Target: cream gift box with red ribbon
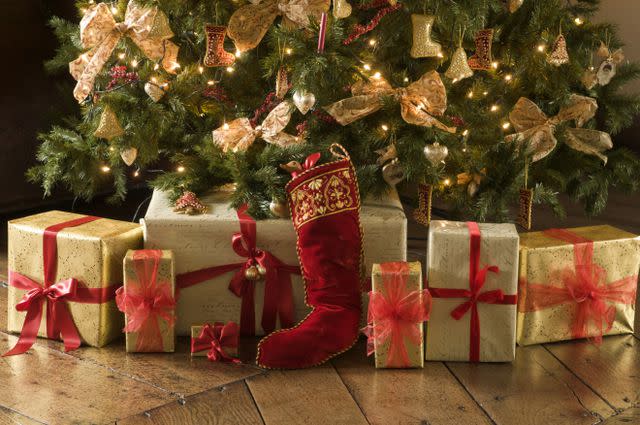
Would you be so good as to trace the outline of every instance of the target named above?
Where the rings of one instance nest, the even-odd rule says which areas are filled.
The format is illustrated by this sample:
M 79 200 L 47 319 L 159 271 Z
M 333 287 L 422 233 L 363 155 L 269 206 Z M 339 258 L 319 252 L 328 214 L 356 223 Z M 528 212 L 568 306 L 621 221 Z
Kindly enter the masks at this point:
M 518 268 L 518 234 L 513 224 L 501 224 L 443 221 L 432 221 L 429 230 L 427 261 L 427 280 L 432 299 L 431 315 L 426 327 L 425 359 L 430 360 L 486 362 L 501 362 L 512 361 L 515 355 L 517 286 Z
M 633 333 L 638 272 L 640 268 L 640 237 L 607 225 L 565 229 L 550 229 L 546 231 L 522 234 L 520 242 L 520 295 L 518 309 L 517 339 L 519 346 L 582 338 L 589 338 L 598 343 L 606 335 Z

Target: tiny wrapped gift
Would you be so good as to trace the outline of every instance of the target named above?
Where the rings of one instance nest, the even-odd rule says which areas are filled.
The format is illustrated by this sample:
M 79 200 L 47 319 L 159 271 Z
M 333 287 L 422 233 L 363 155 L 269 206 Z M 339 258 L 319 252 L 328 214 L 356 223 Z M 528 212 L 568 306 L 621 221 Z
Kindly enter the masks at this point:
M 518 305 L 518 344 L 526 345 L 574 339 L 589 338 L 598 344 L 604 335 L 633 333 L 638 272 L 640 265 L 640 237 L 610 226 L 605 225 L 570 229 L 550 229 L 546 231 L 523 234 L 520 241 L 520 297 Z
M 21 333 L 18 343 L 7 355 L 24 353 L 34 344 L 36 336 L 63 340 L 66 351 L 78 348 L 82 342 L 92 346 L 102 347 L 119 336 L 122 328 L 122 316 L 119 312 L 114 301 L 116 289 L 122 285 L 122 262 L 128 249 L 139 249 L 142 244 L 142 229 L 137 224 L 59 211 L 52 211 L 10 221 L 8 227 L 8 267 L 9 271 L 8 308 L 8 331 Z
M 118 289 L 116 293 L 116 302 L 120 311 L 125 313 L 126 352 L 175 352 L 175 279 L 173 255 L 171 251 L 153 250 L 130 250 L 124 260 L 124 286 Z
M 363 330 L 368 337 L 367 349 L 368 355 L 375 353 L 375 363 L 377 368 L 419 368 L 424 366 L 424 343 L 423 322 L 428 321 L 431 304 L 431 297 L 428 290 L 422 288 L 422 269 L 420 263 L 395 262 L 395 263 L 374 264 L 372 274 L 372 290 L 369 295 L 368 318 L 369 325 Z
M 515 354 L 517 287 L 518 267 L 518 234 L 513 224 L 496 224 L 468 222 L 432 221 L 429 229 L 427 274 L 429 290 L 434 300 L 426 333 L 426 360 L 489 362 L 502 362 L 513 361 Z
M 234 322 L 229 322 L 225 324 L 221 322 L 215 322 L 213 325 L 209 324 L 194 326 L 191 327 L 191 357 L 202 357 L 206 356 L 210 361 L 218 361 L 225 362 L 240 363 L 238 357 L 239 333 L 239 326 Z

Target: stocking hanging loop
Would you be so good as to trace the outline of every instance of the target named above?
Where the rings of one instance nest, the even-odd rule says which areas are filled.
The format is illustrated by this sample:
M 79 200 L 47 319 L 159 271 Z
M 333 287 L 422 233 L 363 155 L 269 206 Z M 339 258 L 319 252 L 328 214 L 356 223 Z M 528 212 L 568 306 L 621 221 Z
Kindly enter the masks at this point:
M 332 154 L 335 157 L 341 159 L 346 159 L 350 160 L 350 157 L 348 152 L 342 145 L 337 143 L 333 143 L 330 147 L 329 150 Z

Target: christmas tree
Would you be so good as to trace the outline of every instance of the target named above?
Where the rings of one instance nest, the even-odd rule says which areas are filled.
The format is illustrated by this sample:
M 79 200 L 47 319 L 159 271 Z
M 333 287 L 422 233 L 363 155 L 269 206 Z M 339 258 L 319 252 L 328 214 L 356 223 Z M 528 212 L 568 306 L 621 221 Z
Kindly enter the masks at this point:
M 222 184 L 235 183 L 234 205 L 247 203 L 254 218 L 268 217 L 284 199 L 284 186 L 290 178 L 286 164 L 301 162 L 312 152 L 325 152 L 333 142 L 345 146 L 357 168 L 360 190 L 363 196 L 381 194 L 398 184 L 413 189 L 420 183 L 431 185 L 435 196 L 447 202 L 455 216 L 478 220 L 507 220 L 523 189 L 533 189 L 533 203 L 550 205 L 561 215 L 558 193 L 566 193 L 584 205 L 587 214 L 596 214 L 606 206 L 608 189 L 637 190 L 640 160 L 627 149 L 613 147 L 610 137 L 629 125 L 640 109 L 639 99 L 619 89 L 640 74 L 640 66 L 626 62 L 614 27 L 589 20 L 598 8 L 598 0 L 404 0 L 250 0 L 146 0 L 105 2 L 77 1 L 81 25 L 56 18 L 51 21 L 61 45 L 55 57 L 46 66 L 53 71 L 69 70 L 78 82 L 73 94 L 81 105 L 81 118 L 73 117 L 43 136 L 38 155 L 40 164 L 29 171 L 29 178 L 42 184 L 47 194 L 58 184 L 84 198 L 90 198 L 103 186 L 113 184 L 115 199 L 124 199 L 130 182 L 147 180 L 154 187 L 170 191 L 174 199 L 187 190 L 201 193 Z

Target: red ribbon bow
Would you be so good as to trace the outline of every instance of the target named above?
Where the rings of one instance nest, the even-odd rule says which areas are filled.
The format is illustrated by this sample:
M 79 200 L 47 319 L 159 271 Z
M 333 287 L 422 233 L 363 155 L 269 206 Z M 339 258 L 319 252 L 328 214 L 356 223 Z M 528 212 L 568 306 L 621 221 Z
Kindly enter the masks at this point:
M 386 360 L 386 367 L 410 367 L 410 362 L 405 344 L 405 340 L 415 345 L 422 345 L 422 336 L 421 327 L 415 326 L 428 320 L 431 306 L 431 297 L 428 290 L 408 291 L 406 286 L 409 268 L 407 263 L 398 262 L 394 263 L 385 263 L 380 265 L 385 292 L 373 291 L 369 293 L 368 320 L 369 324 L 363 330 L 367 338 L 367 356 L 375 353 L 375 347 L 389 341 L 389 350 Z
M 520 311 L 525 312 L 531 312 L 563 304 L 574 303 L 576 309 L 574 318 L 571 325 L 571 331 L 573 339 L 588 338 L 592 337 L 596 345 L 601 343 L 604 332 L 611 329 L 615 320 L 616 310 L 615 304 L 607 306 L 607 302 L 631 305 L 635 304 L 637 275 L 626 277 L 617 281 L 607 284 L 606 280 L 607 270 L 593 262 L 593 241 L 582 237 L 568 230 L 562 229 L 550 229 L 544 232 L 547 236 L 570 243 L 574 245 L 574 266 L 553 272 L 551 278 L 551 282 L 560 282 L 560 286 L 536 284 L 522 285 L 526 290 L 525 303 L 521 306 Z M 589 325 L 591 321 L 595 327 L 595 333 L 589 332 Z
M 133 265 L 135 275 L 128 279 L 126 288 L 121 286 L 116 292 L 116 303 L 119 309 L 127 315 L 127 322 L 123 330 L 125 332 L 134 332 L 138 333 L 136 340 L 136 352 L 155 352 L 164 350 L 163 340 L 158 320 L 162 318 L 167 324 L 169 328 L 173 328 L 175 321 L 174 312 L 176 303 L 172 294 L 171 284 L 167 282 L 158 282 L 158 272 L 162 251 L 158 250 L 138 250 L 133 253 Z
M 206 324 L 203 327 L 198 337 L 192 338 L 191 343 L 191 352 L 194 353 L 201 351 L 208 350 L 207 357 L 210 361 L 214 362 L 219 361 L 223 362 L 242 363 L 239 359 L 233 357 L 227 354 L 224 348 L 237 348 L 239 339 L 238 326 L 235 322 L 231 322 L 224 324 L 217 321 L 214 325 Z
M 321 155 L 318 151 L 317 153 L 310 154 L 305 160 L 304 164 L 295 163 L 300 166 L 300 168 L 291 172 L 292 178 L 296 177 L 300 174 L 314 167 L 318 160 L 320 159 Z
M 100 219 L 97 217 L 87 216 L 50 226 L 45 229 L 43 237 L 44 286 L 29 277 L 13 271 L 9 271 L 9 285 L 15 288 L 28 291 L 16 306 L 16 311 L 26 311 L 26 317 L 18 341 L 14 347 L 2 356 L 21 354 L 29 350 L 36 340 L 42 317 L 42 310 L 45 303 L 47 307 L 47 337 L 51 339 L 63 339 L 65 351 L 76 350 L 81 344 L 81 339 L 66 302 L 73 302 L 99 304 L 114 299 L 117 284 L 100 288 L 85 288 L 76 278 L 71 278 L 55 283 L 57 271 L 57 234 L 65 228 L 74 227 Z
M 470 258 L 469 281 L 470 290 L 445 288 L 428 288 L 433 298 L 466 298 L 467 300 L 452 310 L 450 314 L 456 320 L 460 320 L 467 312 L 471 311 L 470 328 L 470 344 L 469 361 L 478 363 L 480 355 L 480 323 L 478 311 L 478 303 L 515 305 L 517 301 L 517 295 L 505 295 L 501 289 L 481 292 L 486 280 L 487 272 L 500 273 L 499 266 L 486 266 L 480 270 L 481 234 L 478 224 L 474 222 L 467 222 L 470 236 Z
M 264 332 L 268 334 L 275 330 L 276 318 L 280 319 L 281 328 L 293 327 L 294 321 L 293 293 L 291 279 L 291 274 L 300 274 L 299 267 L 286 265 L 271 253 L 257 248 L 256 241 L 256 221 L 246 213 L 247 205 L 238 208 L 237 213 L 240 223 L 240 232 L 232 235 L 232 249 L 241 257 L 245 257 L 246 261 L 237 263 L 213 267 L 183 274 L 177 277 L 177 288 L 182 289 L 216 277 L 228 272 L 235 271 L 229 285 L 229 290 L 241 299 L 240 334 L 246 336 L 255 336 L 255 282 L 246 278 L 246 270 L 253 266 L 262 266 L 266 271 L 263 313 L 261 323 Z

